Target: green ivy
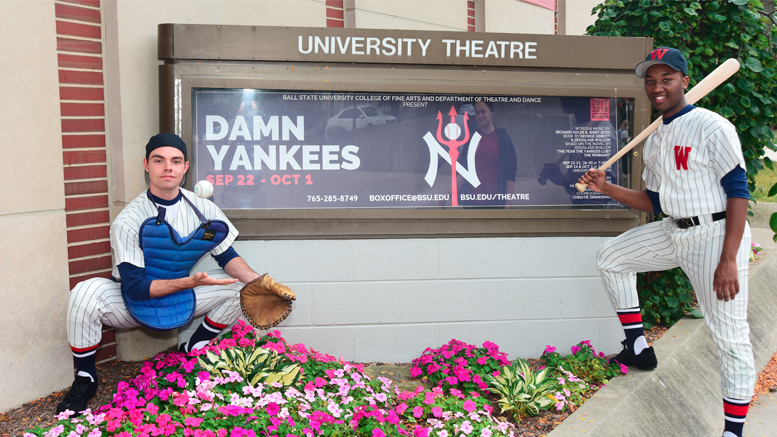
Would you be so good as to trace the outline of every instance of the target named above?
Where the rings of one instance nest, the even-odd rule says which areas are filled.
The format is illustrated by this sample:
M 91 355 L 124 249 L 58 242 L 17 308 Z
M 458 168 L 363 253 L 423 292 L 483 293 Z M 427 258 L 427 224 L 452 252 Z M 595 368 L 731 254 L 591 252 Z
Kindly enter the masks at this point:
M 672 325 L 690 311 L 694 316 L 701 317 L 700 311 L 693 309 L 694 298 L 692 294 L 693 290 L 690 281 L 679 267 L 668 271 L 640 273 L 637 278 L 637 287 L 642 314 L 643 326 L 647 329 L 652 328 L 654 324 L 660 323 L 668 326 Z
M 742 66 L 739 72 L 696 104 L 716 112 L 725 117 L 736 126 L 742 145 L 750 192 L 755 190 L 755 175 L 766 166 L 773 170 L 773 164 L 769 158 L 762 159 L 764 148 L 776 150 L 771 129 L 777 122 L 773 105 L 777 103 L 777 90 L 773 84 L 777 66 L 775 59 L 777 40 L 773 12 L 766 12 L 762 3 L 757 0 L 728 0 L 693 2 L 661 0 L 608 0 L 596 7 L 591 12 L 598 15 L 597 21 L 586 30 L 589 35 L 604 36 L 653 37 L 655 47 L 668 46 L 680 49 L 687 58 L 691 87 L 729 58 L 738 59 Z M 777 233 L 777 214 L 772 217 L 772 229 Z M 777 184 L 771 191 L 777 194 Z
M 607 0 L 591 11 L 599 17 L 587 30 L 587 34 L 596 36 L 653 37 L 654 47 L 665 46 L 680 49 L 687 59 L 691 87 L 729 58 L 736 58 L 742 65 L 740 71 L 696 104 L 718 113 L 736 125 L 745 159 L 749 191 L 755 191 L 755 175 L 765 167 L 774 168 L 770 158 L 761 159 L 765 148 L 776 150 L 771 129 L 777 122 L 773 105 L 777 103 L 777 90 L 773 85 L 777 64 L 775 57 L 777 42 L 773 11 L 767 12 L 759 0 L 728 0 L 693 2 L 662 0 Z M 662 272 L 651 272 L 638 274 L 638 289 L 644 324 L 648 330 L 655 323 L 672 324 L 690 310 L 696 318 L 702 315 L 696 310 L 692 310 L 692 286 L 680 268 Z M 777 233 L 777 213 L 771 216 L 770 227 Z M 777 194 L 777 183 L 770 191 L 770 195 Z

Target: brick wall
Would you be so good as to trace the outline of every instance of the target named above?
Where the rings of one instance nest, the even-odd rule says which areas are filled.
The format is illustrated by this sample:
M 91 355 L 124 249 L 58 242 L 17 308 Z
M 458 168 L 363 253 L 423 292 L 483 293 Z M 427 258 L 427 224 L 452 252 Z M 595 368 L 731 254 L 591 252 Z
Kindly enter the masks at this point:
M 467 0 L 467 32 L 476 32 L 476 21 L 475 0 Z
M 344 12 L 344 0 L 326 0 L 326 17 L 327 27 L 337 27 L 341 28 L 345 27 Z
M 65 199 L 70 287 L 83 280 L 94 277 L 109 277 L 112 265 L 109 237 L 109 192 L 106 141 L 105 97 L 103 64 L 104 44 L 104 35 L 101 0 L 61 0 L 55 2 L 59 75 Z M 113 328 L 105 327 L 103 339 L 97 353 L 97 362 L 115 359 L 116 354 L 115 333 Z

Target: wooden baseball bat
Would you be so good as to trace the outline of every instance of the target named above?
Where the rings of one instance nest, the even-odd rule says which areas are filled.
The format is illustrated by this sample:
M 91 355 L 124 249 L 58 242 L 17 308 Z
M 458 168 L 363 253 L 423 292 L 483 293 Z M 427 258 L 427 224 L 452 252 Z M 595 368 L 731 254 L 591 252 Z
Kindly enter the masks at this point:
M 687 104 L 694 104 L 729 78 L 740 69 L 740 63 L 735 59 L 731 58 L 724 62 L 695 86 L 695 87 L 685 94 Z M 662 117 L 659 117 L 617 153 L 598 168 L 604 171 L 633 148 L 644 140 L 662 124 Z M 576 183 L 576 187 L 580 193 L 586 190 L 587 184 Z

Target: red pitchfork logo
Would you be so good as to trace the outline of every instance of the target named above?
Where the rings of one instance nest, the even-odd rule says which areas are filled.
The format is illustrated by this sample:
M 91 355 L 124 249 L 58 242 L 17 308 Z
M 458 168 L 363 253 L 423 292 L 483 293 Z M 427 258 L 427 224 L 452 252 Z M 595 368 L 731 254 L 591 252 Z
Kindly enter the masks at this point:
M 443 139 L 442 132 L 442 124 L 443 116 L 439 110 L 437 115 L 438 125 L 437 133 L 436 135 L 438 142 L 448 147 L 448 151 L 451 162 L 452 180 L 451 194 L 452 198 L 452 206 L 458 206 L 457 181 L 457 172 L 456 167 L 459 154 L 458 147 L 466 143 L 470 138 L 468 123 L 468 113 L 463 113 L 465 132 L 463 140 L 457 140 L 460 130 L 455 120 L 457 113 L 453 105 L 449 112 L 450 120 L 450 124 L 446 125 L 446 136 L 452 132 L 455 133 L 447 141 Z

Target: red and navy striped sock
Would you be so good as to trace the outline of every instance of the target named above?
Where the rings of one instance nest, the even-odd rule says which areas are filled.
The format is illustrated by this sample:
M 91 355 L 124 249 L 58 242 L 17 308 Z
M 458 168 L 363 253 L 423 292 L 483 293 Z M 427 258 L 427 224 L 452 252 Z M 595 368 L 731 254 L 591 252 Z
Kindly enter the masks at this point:
M 725 424 L 724 433 L 724 437 L 742 437 L 744 423 L 748 410 L 751 399 L 743 400 L 732 399 L 724 397 L 723 400 Z
M 643 350 L 648 347 L 646 339 L 644 336 L 644 330 L 641 317 L 641 312 L 639 307 L 626 309 L 616 310 L 616 311 L 625 333 L 627 342 L 626 344 L 629 350 L 637 356 Z
M 207 345 L 209 341 L 218 336 L 227 325 L 214 322 L 206 316 L 200 325 L 187 343 L 183 345 L 185 353 L 192 352 L 190 350 L 199 349 Z
M 91 378 L 92 382 L 97 382 L 96 367 L 96 359 L 95 357 L 96 351 L 99 345 L 87 348 L 76 348 L 72 346 L 71 347 L 78 376 L 87 377 Z

